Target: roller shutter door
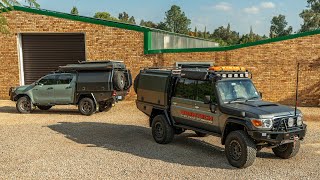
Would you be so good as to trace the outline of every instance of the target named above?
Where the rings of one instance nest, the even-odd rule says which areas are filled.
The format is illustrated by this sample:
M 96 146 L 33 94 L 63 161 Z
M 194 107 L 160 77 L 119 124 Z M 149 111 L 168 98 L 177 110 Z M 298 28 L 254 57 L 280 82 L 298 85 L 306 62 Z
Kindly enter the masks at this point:
M 57 70 L 58 67 L 68 64 L 76 63 L 79 61 L 83 61 L 86 59 L 85 54 L 85 41 L 84 34 L 22 34 L 21 37 L 22 48 L 23 62 L 24 80 L 25 84 L 29 84 L 34 82 L 43 76 L 53 71 Z

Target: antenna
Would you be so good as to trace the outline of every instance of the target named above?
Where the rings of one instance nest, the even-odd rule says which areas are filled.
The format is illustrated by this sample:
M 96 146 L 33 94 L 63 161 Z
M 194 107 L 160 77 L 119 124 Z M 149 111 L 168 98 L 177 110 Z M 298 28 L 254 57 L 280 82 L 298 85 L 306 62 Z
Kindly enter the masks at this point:
M 298 96 L 299 82 L 299 71 L 300 63 L 297 63 L 297 67 L 296 82 L 296 90 L 295 105 L 295 117 L 297 114 L 297 110 Z

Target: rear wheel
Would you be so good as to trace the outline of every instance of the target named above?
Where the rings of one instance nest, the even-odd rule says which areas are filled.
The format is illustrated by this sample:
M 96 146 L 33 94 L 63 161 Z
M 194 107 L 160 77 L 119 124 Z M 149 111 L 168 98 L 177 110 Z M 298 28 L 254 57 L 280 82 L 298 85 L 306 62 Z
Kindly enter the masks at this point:
M 300 141 L 298 140 L 294 143 L 292 143 L 284 144 L 274 148 L 272 148 L 273 151 L 276 156 L 281 158 L 284 159 L 288 159 L 295 156 L 299 152 L 300 146 Z
M 171 126 L 163 115 L 158 115 L 153 119 L 152 124 L 152 134 L 155 141 L 160 144 L 166 144 L 170 143 L 173 139 L 174 135 L 174 130 L 172 126 Z
M 29 97 L 23 96 L 25 97 L 20 97 L 17 102 L 16 105 L 16 109 L 19 111 L 17 112 L 24 113 L 31 113 L 32 109 L 32 105 L 31 101 Z
M 226 139 L 225 148 L 225 150 L 226 156 L 229 162 L 232 166 L 240 168 L 244 168 L 250 166 L 254 163 L 256 156 L 256 152 L 257 152 L 255 143 L 254 142 L 247 134 L 247 133 L 241 130 L 239 131 L 234 131 L 229 134 Z
M 79 103 L 78 108 L 81 114 L 88 116 L 92 115 L 95 111 L 95 105 L 94 101 L 90 98 L 84 98 L 82 99 L 81 99 Z
M 41 110 L 48 110 L 53 107 L 51 106 L 36 106 Z

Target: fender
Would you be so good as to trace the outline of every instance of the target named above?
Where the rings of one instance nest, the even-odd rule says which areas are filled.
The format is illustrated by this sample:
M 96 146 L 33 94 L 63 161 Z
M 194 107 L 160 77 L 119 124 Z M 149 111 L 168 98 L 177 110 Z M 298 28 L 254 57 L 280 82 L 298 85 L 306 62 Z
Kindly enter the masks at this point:
M 150 128 L 152 123 L 153 118 L 157 115 L 162 114 L 164 115 L 166 119 L 169 124 L 169 125 L 173 126 L 174 125 L 174 121 L 169 113 L 167 109 L 163 109 L 153 108 L 151 115 L 149 119 L 149 122 Z
M 244 127 L 247 130 L 252 130 L 252 124 L 248 121 L 244 119 L 240 119 L 232 117 L 229 117 L 226 121 L 224 125 L 223 131 L 222 133 L 221 142 L 223 146 L 227 135 L 228 135 L 229 132 L 225 130 L 227 130 L 227 125 L 231 123 L 234 124 Z

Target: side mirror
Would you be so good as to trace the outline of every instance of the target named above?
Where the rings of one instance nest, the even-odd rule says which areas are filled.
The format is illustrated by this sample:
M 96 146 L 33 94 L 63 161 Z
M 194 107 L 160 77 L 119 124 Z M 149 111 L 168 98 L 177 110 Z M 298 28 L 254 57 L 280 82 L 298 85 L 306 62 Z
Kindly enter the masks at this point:
M 262 98 L 263 96 L 262 97 L 262 92 L 259 92 L 260 97 Z
M 211 102 L 211 96 L 207 95 L 204 97 L 204 104 L 210 104 Z
M 216 111 L 218 104 L 214 103 L 213 102 L 210 106 L 210 109 L 212 113 L 216 113 Z

